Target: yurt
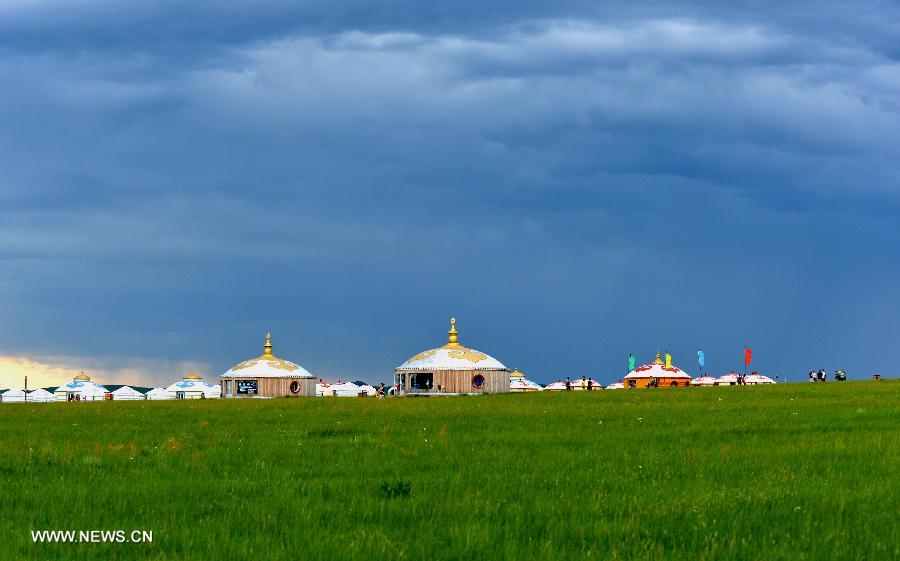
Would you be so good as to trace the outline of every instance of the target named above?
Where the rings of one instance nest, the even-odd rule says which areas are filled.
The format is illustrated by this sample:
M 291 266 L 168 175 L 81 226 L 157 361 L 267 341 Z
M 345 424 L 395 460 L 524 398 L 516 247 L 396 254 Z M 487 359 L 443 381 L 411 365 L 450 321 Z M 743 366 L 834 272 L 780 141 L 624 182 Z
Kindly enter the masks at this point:
M 58 401 L 88 401 L 103 400 L 108 392 L 107 388 L 92 381 L 89 376 L 82 373 L 74 378 L 73 381 L 58 387 L 54 393 Z
M 147 399 L 146 394 L 152 389 L 145 387 L 137 387 L 125 385 L 107 385 L 110 394 L 110 398 L 114 400 L 143 400 Z
M 624 389 L 624 383 L 620 381 L 621 382 L 616 382 L 608 385 L 604 388 L 607 390 L 620 389 Z
M 691 380 L 690 385 L 693 386 L 711 386 L 715 385 L 717 379 L 715 377 L 707 375 L 703 375 L 698 377 Z
M 353 383 L 358 386 L 360 394 L 363 396 L 371 397 L 376 395 L 377 391 L 377 388 L 365 382 L 361 381 L 357 381 Z
M 671 364 L 664 363 L 659 353 L 657 353 L 656 358 L 652 363 L 635 368 L 624 377 L 623 381 L 626 387 L 631 388 L 639 388 L 651 386 L 664 387 L 685 387 L 689 385 L 691 380 L 691 376 L 675 366 Z
M 587 391 L 589 387 L 592 390 L 602 390 L 603 388 L 602 384 L 590 377 L 584 377 L 584 379 L 580 377 L 571 380 L 570 384 L 573 391 Z
M 777 383 L 769 377 L 754 372 L 746 376 L 745 381 L 746 385 L 755 385 L 772 384 Z
M 12 403 L 25 402 L 27 399 L 27 394 L 24 390 L 20 389 L 9 389 L 0 394 L 0 402 L 5 403 Z
M 163 388 L 156 387 L 149 390 L 146 394 L 146 398 L 149 400 L 166 400 L 170 399 L 168 392 Z
M 271 334 L 267 333 L 264 352 L 261 356 L 247 360 L 236 365 L 220 376 L 220 381 L 224 389 L 223 396 L 228 398 L 243 397 L 294 397 L 307 396 L 312 397 L 316 395 L 316 377 L 296 363 L 276 357 L 272 352 Z
M 316 396 L 323 397 L 328 397 L 334 395 L 328 391 L 331 385 L 325 380 L 319 379 L 316 384 Z
M 548 391 L 562 391 L 566 390 L 565 383 L 564 381 L 559 381 L 559 380 L 544 386 L 543 390 Z
M 526 378 L 522 373 L 515 369 L 510 375 L 510 392 L 514 392 L 521 393 L 525 392 L 542 391 L 545 389 L 538 384 Z
M 455 318 L 451 318 L 448 341 L 446 345 L 424 351 L 410 358 L 395 369 L 395 382 L 401 387 L 400 395 L 461 394 L 505 393 L 510 391 L 510 370 L 500 362 L 486 354 L 463 346 L 458 341 Z
M 213 385 L 203 381 L 201 377 L 192 373 L 183 377 L 181 381 L 172 384 L 165 389 L 168 399 L 212 399 L 221 397 L 221 388 L 217 385 Z
M 329 396 L 338 397 L 361 397 L 365 390 L 353 382 L 338 382 L 338 383 L 330 385 L 327 390 Z M 367 393 L 368 396 L 374 396 L 374 387 L 369 394 Z
M 43 388 L 39 388 L 29 392 L 27 397 L 27 401 L 32 402 L 49 402 L 56 401 L 56 396 L 51 392 Z
M 721 376 L 715 380 L 715 385 L 719 386 L 728 385 L 738 385 L 740 374 L 732 372 L 731 373 Z

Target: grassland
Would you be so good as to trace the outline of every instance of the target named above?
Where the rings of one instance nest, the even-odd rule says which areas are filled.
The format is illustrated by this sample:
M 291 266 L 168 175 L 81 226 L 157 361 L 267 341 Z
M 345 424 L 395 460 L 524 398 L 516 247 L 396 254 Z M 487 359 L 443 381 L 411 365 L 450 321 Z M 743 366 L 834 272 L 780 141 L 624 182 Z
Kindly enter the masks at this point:
M 0 559 L 509 559 L 638 559 L 643 560 L 900 559 L 897 507 L 900 484 L 900 382 L 859 382 L 752 387 L 703 388 L 423 399 L 323 399 L 31 404 L 0 404 Z M 153 544 L 33 544 L 31 529 L 153 530 Z

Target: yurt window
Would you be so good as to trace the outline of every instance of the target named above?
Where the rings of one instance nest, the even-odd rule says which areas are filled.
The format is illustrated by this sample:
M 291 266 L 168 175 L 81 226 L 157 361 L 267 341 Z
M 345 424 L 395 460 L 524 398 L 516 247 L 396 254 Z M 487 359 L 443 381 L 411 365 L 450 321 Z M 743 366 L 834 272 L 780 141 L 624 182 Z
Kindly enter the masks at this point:
M 416 373 L 411 375 L 411 387 L 414 389 L 431 389 L 433 384 L 433 373 Z
M 258 393 L 258 380 L 239 380 L 236 383 L 237 393 L 240 394 L 254 395 Z
M 484 386 L 485 380 L 484 376 L 480 374 L 477 374 L 473 376 L 472 380 L 472 384 L 474 388 L 481 388 Z
M 299 382 L 295 380 L 290 383 L 290 389 L 291 393 L 295 393 L 293 394 L 299 393 L 300 389 L 300 384 Z

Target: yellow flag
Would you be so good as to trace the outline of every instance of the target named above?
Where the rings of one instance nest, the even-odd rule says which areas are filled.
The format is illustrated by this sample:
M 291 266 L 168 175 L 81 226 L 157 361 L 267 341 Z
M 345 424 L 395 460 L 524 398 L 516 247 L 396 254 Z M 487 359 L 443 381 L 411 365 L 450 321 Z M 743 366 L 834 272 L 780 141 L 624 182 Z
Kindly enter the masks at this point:
M 672 366 L 671 355 L 667 352 L 665 356 L 665 368 L 669 370 Z

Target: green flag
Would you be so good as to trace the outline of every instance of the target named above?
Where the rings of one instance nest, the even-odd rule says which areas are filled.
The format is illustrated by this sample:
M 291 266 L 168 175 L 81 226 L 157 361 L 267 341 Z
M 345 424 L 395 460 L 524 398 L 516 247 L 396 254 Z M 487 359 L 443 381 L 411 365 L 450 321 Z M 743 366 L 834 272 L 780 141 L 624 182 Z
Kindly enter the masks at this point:
M 634 371 L 635 367 L 635 358 L 632 353 L 629 356 L 629 372 Z

